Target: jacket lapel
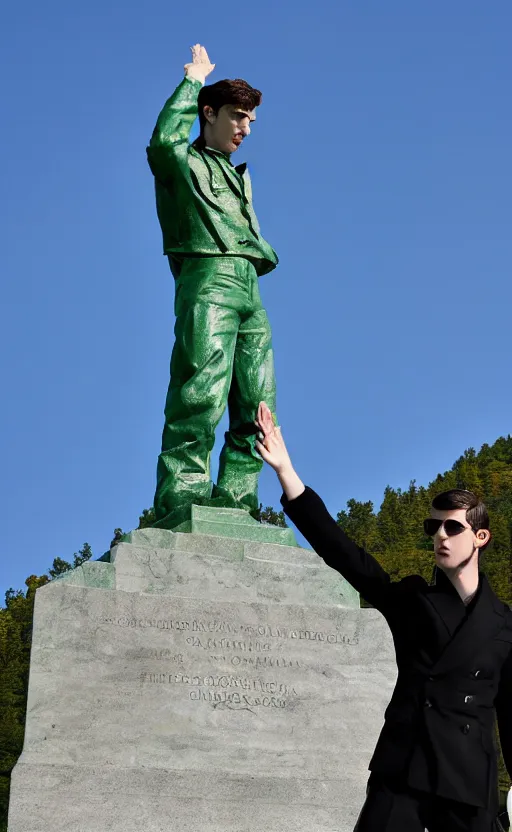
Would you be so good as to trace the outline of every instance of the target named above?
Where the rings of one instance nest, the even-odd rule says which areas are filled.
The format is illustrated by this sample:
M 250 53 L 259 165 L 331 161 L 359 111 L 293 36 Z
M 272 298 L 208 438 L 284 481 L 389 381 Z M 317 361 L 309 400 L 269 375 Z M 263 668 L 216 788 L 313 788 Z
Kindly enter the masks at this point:
M 234 194 L 239 198 L 244 198 L 243 187 L 241 180 L 241 176 L 237 175 L 237 169 L 226 159 L 222 153 L 215 151 L 208 147 L 205 152 L 210 158 L 213 164 L 212 174 L 212 184 L 214 188 L 217 181 L 222 182 L 229 187 Z
M 236 195 L 240 198 L 244 198 L 242 178 L 237 173 L 237 169 L 228 163 L 222 165 L 223 173 L 227 182 Z
M 435 574 L 434 585 L 429 588 L 426 594 L 426 599 L 435 610 L 445 630 L 446 638 L 446 644 L 454 634 L 461 622 L 462 617 L 466 615 L 463 609 L 463 603 L 455 588 L 443 572 L 436 567 Z
M 455 633 L 432 668 L 432 673 L 444 673 L 471 660 L 480 647 L 495 636 L 504 625 L 505 619 L 502 605 L 493 592 L 485 575 L 481 573 L 481 584 L 480 591 L 473 610 Z M 446 600 L 454 607 L 454 600 L 446 593 L 433 593 L 429 598 L 445 622 L 448 630 L 453 623 Z M 445 594 L 445 599 L 441 599 L 441 594 Z

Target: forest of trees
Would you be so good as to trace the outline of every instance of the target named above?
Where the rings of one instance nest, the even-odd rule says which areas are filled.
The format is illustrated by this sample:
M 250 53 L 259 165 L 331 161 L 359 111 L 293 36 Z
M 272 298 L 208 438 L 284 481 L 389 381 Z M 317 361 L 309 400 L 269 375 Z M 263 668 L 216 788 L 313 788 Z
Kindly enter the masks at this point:
M 372 553 L 396 581 L 414 572 L 430 580 L 433 568 L 432 541 L 423 534 L 422 521 L 428 514 L 432 497 L 441 491 L 457 487 L 472 490 L 484 499 L 489 509 L 493 539 L 482 560 L 482 567 L 498 597 L 512 606 L 512 436 L 496 440 L 493 446 L 483 445 L 479 452 L 469 449 L 458 459 L 450 470 L 437 476 L 428 486 L 419 486 L 413 481 L 406 491 L 386 487 L 379 511 L 375 511 L 373 503 L 349 500 L 346 509 L 338 513 L 337 522 L 354 540 Z M 46 575 L 27 577 L 25 590 L 7 590 L 4 607 L 0 609 L 0 832 L 7 830 L 7 813 L 10 773 L 22 749 L 26 706 L 34 597 L 37 588 L 92 557 L 91 547 L 86 542 L 70 562 L 56 557 Z M 284 515 L 270 507 L 260 508 L 256 519 L 282 526 L 286 525 Z M 509 788 L 510 782 L 500 754 L 500 788 L 504 791 Z M 139 519 L 139 528 L 148 527 L 153 521 L 152 509 L 145 509 Z M 118 527 L 114 532 L 112 544 L 121 539 L 124 532 Z

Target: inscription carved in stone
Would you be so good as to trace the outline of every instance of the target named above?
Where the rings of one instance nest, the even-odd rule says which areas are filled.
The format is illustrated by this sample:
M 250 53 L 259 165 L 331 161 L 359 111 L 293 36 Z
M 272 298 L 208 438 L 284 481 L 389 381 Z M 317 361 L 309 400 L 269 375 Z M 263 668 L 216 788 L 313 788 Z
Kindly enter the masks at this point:
M 222 704 L 244 708 L 260 707 L 269 708 L 285 708 L 290 697 L 297 697 L 297 691 L 294 686 L 273 680 L 253 679 L 228 675 L 193 676 L 180 673 L 153 673 L 143 671 L 140 675 L 140 679 L 143 684 L 178 685 L 191 686 L 198 689 L 189 691 L 189 700 L 199 702 L 208 702 L 215 706 Z M 240 688 L 243 692 L 229 690 L 232 688 Z
M 337 632 L 325 632 L 321 631 L 275 627 L 264 625 L 254 627 L 242 624 L 236 625 L 229 622 L 216 620 L 204 621 L 194 619 L 190 621 L 185 620 L 138 618 L 121 616 L 102 619 L 101 624 L 110 624 L 126 628 L 139 629 L 152 628 L 162 630 L 171 630 L 179 632 L 214 633 L 236 635 L 257 636 L 276 639 L 307 640 L 321 643 L 351 645 L 355 646 L 359 644 L 359 637 Z M 202 646 L 199 638 L 193 646 Z

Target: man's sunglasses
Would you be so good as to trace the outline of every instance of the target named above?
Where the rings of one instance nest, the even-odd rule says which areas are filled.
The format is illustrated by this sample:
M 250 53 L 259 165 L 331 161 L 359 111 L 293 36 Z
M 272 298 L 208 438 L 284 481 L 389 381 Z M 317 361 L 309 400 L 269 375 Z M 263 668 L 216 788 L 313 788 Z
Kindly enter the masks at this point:
M 435 518 L 428 518 L 424 520 L 423 526 L 426 535 L 432 537 L 436 534 L 439 529 L 443 526 L 447 536 L 454 536 L 462 533 L 471 527 L 466 526 L 456 520 L 452 519 L 443 520 Z

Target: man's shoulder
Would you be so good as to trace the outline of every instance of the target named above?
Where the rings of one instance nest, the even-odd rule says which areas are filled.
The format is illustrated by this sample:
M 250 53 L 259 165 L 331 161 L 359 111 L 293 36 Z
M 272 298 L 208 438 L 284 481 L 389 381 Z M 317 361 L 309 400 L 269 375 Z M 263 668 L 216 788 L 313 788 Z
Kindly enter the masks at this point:
M 505 617 L 506 622 L 508 626 L 512 627 L 512 610 L 509 604 L 506 603 L 496 596 L 496 604 Z
M 510 606 L 505 602 L 501 602 L 503 606 L 503 610 L 505 617 L 505 625 L 508 630 L 512 633 L 512 610 Z
M 485 573 L 481 572 L 483 588 L 486 594 L 491 600 L 494 608 L 496 612 L 505 617 L 505 627 L 512 629 L 512 610 L 509 604 L 504 601 L 497 595 Z
M 497 636 L 499 641 L 508 643 L 509 648 L 509 660 L 512 661 L 512 611 L 509 605 L 503 603 L 504 619 L 505 617 L 504 624 Z
M 412 574 L 402 578 L 398 581 L 393 583 L 392 585 L 396 590 L 398 592 L 409 593 L 425 592 L 430 588 L 430 584 L 419 574 Z

